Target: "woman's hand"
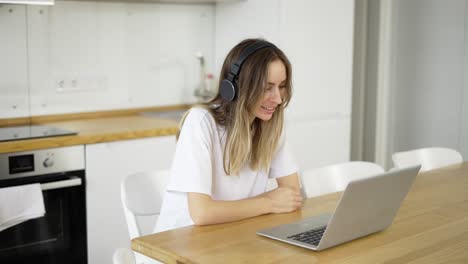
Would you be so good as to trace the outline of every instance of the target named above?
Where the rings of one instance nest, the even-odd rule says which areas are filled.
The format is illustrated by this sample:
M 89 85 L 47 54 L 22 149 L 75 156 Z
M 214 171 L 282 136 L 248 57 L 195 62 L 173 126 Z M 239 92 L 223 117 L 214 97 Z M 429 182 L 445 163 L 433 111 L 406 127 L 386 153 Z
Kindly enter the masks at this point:
M 294 188 L 286 187 L 280 187 L 275 189 L 264 194 L 266 198 L 268 198 L 270 202 L 270 208 L 269 213 L 285 213 L 294 211 L 301 207 L 302 203 L 302 197 L 300 191 Z

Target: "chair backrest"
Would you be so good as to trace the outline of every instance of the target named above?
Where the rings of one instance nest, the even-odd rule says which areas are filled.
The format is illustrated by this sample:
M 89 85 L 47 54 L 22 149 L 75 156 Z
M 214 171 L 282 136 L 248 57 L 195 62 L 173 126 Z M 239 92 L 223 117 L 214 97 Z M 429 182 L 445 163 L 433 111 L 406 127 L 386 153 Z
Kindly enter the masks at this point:
M 424 148 L 401 152 L 394 153 L 392 156 L 393 163 L 396 168 L 402 168 L 421 164 L 421 171 L 425 171 L 434 169 L 454 164 L 463 162 L 463 158 L 459 152 L 453 149 L 436 147 L 430 148 Z
M 364 178 L 370 176 L 382 173 L 385 171 L 382 167 L 375 163 L 358 161 L 351 161 L 353 162 L 348 162 L 331 165 L 324 167 L 308 170 L 301 173 L 302 183 L 306 193 L 307 197 L 313 197 L 344 190 L 350 181 Z
M 133 253 L 134 252 L 129 249 L 125 248 L 120 248 L 116 249 L 113 255 L 113 264 L 135 264 L 136 262 L 135 257 Z
M 169 177 L 170 171 L 168 170 L 160 170 L 162 171 L 142 172 L 133 174 L 126 177 L 121 183 L 121 199 L 128 228 L 130 237 L 130 239 L 144 235 L 141 231 L 141 227 L 137 218 L 146 216 L 155 218 L 154 217 L 159 215 L 163 198 Z

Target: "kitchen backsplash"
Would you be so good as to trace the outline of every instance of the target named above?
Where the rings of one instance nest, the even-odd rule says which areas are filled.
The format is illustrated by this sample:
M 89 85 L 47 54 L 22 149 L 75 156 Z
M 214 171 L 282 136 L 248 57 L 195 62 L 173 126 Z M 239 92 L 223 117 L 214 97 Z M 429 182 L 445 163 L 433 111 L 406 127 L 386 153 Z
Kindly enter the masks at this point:
M 208 72 L 212 72 L 214 57 L 214 5 L 194 5 L 120 2 L 56 1 L 55 6 L 0 5 L 0 97 L 0 118 L 18 117 L 53 114 L 188 103 L 197 100 L 193 95 L 199 81 L 199 65 L 195 55 L 198 51 L 204 55 Z

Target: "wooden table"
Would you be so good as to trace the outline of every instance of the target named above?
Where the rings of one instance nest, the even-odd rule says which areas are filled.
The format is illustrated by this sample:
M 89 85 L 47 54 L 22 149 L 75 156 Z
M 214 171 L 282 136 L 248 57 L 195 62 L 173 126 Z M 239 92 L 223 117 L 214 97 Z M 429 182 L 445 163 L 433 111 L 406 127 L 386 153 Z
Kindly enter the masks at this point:
M 132 239 L 132 249 L 143 254 L 167 263 L 320 263 L 468 263 L 468 161 L 462 164 L 451 166 L 419 174 L 408 195 L 404 201 L 392 225 L 384 231 L 371 235 L 319 252 L 312 251 L 256 235 L 257 230 L 299 220 L 311 216 L 333 211 L 341 193 L 336 193 L 308 199 L 301 211 L 285 214 L 272 214 L 230 223 L 201 227 L 192 226 Z

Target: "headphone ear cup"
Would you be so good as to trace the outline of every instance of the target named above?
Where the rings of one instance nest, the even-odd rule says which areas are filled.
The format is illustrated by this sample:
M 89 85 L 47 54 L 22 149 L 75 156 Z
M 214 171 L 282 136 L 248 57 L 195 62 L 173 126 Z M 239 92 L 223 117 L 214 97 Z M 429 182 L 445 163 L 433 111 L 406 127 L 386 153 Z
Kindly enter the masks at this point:
M 223 99 L 228 101 L 232 101 L 235 99 L 236 95 L 236 84 L 227 79 L 223 79 L 225 80 L 222 80 L 220 88 L 220 94 Z

